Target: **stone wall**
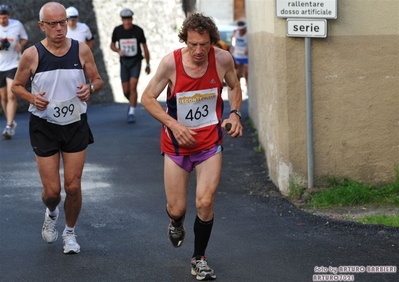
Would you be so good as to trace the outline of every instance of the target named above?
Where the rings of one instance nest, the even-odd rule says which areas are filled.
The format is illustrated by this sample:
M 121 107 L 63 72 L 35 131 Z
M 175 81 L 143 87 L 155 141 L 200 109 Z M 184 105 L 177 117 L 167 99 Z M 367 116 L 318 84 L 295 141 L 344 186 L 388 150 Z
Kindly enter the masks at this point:
M 101 104 L 114 102 L 118 97 L 122 96 L 120 83 L 119 68 L 119 60 L 118 55 L 110 50 L 111 35 L 114 27 L 121 24 L 121 19 L 118 13 L 124 8 L 129 8 L 133 10 L 134 14 L 133 22 L 143 28 L 147 39 L 147 44 L 150 52 L 152 69 L 153 74 L 156 70 L 157 63 L 167 53 L 173 49 L 178 42 L 177 31 L 185 17 L 182 8 L 181 0 L 144 0 L 126 1 L 92 0 L 88 1 L 74 0 L 60 1 L 65 7 L 74 6 L 79 10 L 80 16 L 80 21 L 86 23 L 91 29 L 95 38 L 95 43 L 93 49 L 95 60 L 101 76 L 105 83 L 104 88 L 95 95 L 89 100 L 89 104 Z M 39 9 L 49 1 L 43 0 L 5 0 L 0 3 L 7 4 L 11 10 L 11 17 L 20 20 L 23 24 L 29 36 L 28 47 L 43 39 L 44 35 L 36 24 L 39 18 Z M 28 106 L 26 102 L 19 99 L 18 111 L 26 111 Z M 149 80 L 147 76 L 141 85 L 139 80 L 140 91 L 142 91 L 144 87 L 143 83 Z M 141 77 L 146 76 L 143 70 Z

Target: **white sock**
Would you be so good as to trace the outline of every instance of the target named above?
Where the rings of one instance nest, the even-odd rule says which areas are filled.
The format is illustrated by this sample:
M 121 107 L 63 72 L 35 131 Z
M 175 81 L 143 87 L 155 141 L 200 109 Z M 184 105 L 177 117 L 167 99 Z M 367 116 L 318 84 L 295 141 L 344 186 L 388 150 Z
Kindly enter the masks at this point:
M 54 211 L 50 211 L 47 207 L 48 211 L 49 216 L 53 217 L 57 217 L 59 214 L 59 212 L 58 205 Z
M 130 106 L 129 111 L 128 115 L 129 114 L 130 115 L 134 115 L 135 113 L 135 108 Z
M 72 227 L 68 227 L 66 224 L 64 231 L 63 230 L 63 234 L 66 234 L 68 232 L 69 233 L 73 233 L 74 235 L 74 227 L 70 228 Z

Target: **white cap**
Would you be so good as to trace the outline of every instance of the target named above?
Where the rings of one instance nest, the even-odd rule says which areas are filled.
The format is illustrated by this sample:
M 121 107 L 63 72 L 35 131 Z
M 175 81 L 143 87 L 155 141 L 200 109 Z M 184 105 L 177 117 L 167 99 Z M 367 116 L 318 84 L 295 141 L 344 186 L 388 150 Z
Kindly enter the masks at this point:
M 127 8 L 124 8 L 120 13 L 120 15 L 122 18 L 127 17 L 132 17 L 134 13 L 133 12 L 133 11 Z
M 79 14 L 78 10 L 74 7 L 70 6 L 72 7 L 67 8 L 66 10 L 67 18 L 76 18 L 80 15 Z
M 244 29 L 246 28 L 246 24 L 245 20 L 242 19 L 238 21 L 237 24 L 237 29 L 240 30 Z

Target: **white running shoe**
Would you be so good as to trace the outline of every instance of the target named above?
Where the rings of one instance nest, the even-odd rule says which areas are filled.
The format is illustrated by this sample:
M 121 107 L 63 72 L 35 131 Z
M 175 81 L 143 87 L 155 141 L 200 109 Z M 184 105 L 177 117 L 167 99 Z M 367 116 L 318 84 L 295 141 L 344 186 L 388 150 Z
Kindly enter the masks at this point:
M 7 139 L 11 139 L 8 137 L 7 128 L 8 127 L 5 127 L 2 133 L 2 137 L 3 136 Z
M 6 139 L 11 139 L 12 137 L 15 133 L 15 131 L 11 128 L 13 127 L 6 126 L 5 129 L 4 129 L 2 134 L 5 138 Z
M 191 259 L 191 274 L 197 278 L 195 279 L 202 281 L 215 280 L 216 276 L 213 269 L 212 269 L 208 266 L 206 258 L 203 256 L 199 259 L 198 259 L 194 257 Z
M 80 252 L 80 245 L 77 243 L 75 234 L 70 232 L 67 232 L 62 235 L 64 244 L 64 248 L 63 246 L 64 251 L 62 251 L 66 254 L 76 254 Z
M 57 240 L 58 236 L 57 224 L 58 216 L 54 218 L 50 217 L 49 215 L 49 211 L 50 210 L 46 209 L 44 223 L 42 229 L 42 238 L 48 243 L 53 243 Z
M 5 138 L 6 139 L 11 139 L 15 134 L 15 129 L 17 126 L 16 120 L 15 122 L 14 120 L 11 126 L 9 126 L 7 125 L 4 129 L 2 133 L 2 134 Z
M 14 120 L 12 124 L 12 126 L 11 126 L 14 131 L 15 134 L 15 130 L 17 126 L 17 122 Z

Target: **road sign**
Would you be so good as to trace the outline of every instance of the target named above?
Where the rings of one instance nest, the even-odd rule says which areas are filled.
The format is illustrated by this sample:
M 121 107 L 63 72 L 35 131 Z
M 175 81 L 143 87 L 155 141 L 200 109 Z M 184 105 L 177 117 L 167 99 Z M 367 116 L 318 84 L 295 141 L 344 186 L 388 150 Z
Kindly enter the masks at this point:
M 316 0 L 312 1 L 306 0 L 299 0 L 295 1 L 285 0 L 276 0 L 276 13 L 277 17 L 284 18 L 312 18 L 333 19 L 337 19 L 337 0 Z
M 287 31 L 287 36 L 292 37 L 310 37 L 323 38 L 327 37 L 327 20 L 323 19 L 294 19 L 290 18 L 292 19 L 287 19 L 287 25 L 286 23 Z

